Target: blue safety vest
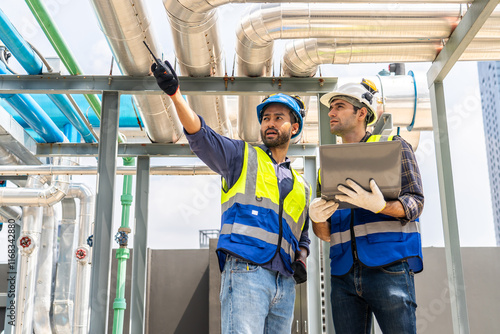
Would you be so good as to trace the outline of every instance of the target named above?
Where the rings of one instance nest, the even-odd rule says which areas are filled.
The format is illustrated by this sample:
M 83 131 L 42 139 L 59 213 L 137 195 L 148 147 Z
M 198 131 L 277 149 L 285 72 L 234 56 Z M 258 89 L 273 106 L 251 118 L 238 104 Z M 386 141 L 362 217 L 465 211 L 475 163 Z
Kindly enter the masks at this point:
M 310 200 L 310 187 L 299 173 L 292 169 L 293 183 L 292 191 L 282 200 L 279 192 L 278 181 L 273 162 L 266 152 L 259 148 L 251 146 L 246 143 L 242 171 L 236 182 L 229 190 L 223 178 L 221 198 L 222 206 L 222 224 L 217 247 L 217 251 L 221 272 L 225 264 L 226 254 L 232 254 L 259 265 L 267 263 L 279 252 L 287 269 L 292 272 L 291 265 L 295 258 L 295 252 L 299 250 L 299 241 L 307 216 L 307 211 Z
M 418 219 L 404 224 L 399 220 L 393 217 L 376 213 L 360 208 L 346 209 L 337 210 L 331 218 L 330 253 L 332 275 L 343 275 L 349 272 L 353 265 L 355 258 L 368 267 L 382 267 L 406 259 L 409 264 L 410 269 L 417 273 L 423 270 L 422 253 L 420 229 Z M 367 142 L 374 142 L 392 140 L 393 136 L 372 135 Z

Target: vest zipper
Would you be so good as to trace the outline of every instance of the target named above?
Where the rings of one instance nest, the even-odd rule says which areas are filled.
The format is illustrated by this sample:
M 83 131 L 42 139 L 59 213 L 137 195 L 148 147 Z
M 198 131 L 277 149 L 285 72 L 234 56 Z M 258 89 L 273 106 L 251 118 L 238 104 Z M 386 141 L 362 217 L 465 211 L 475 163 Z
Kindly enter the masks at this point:
M 279 238 L 276 252 L 273 258 L 280 252 L 282 239 L 282 224 L 283 206 L 283 201 L 280 195 L 279 206 Z
M 358 256 L 357 252 L 356 241 L 354 231 L 354 211 L 355 210 L 351 209 L 350 221 L 350 225 L 351 243 L 352 254 L 353 256 L 354 262 L 358 261 Z

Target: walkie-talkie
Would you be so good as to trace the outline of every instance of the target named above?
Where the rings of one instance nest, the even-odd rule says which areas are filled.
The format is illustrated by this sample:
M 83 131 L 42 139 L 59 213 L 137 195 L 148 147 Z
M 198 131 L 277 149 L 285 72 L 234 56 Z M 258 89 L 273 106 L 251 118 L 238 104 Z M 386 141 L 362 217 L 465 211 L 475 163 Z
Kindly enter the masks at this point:
M 161 66 L 161 67 L 165 68 L 165 66 L 163 66 L 159 60 L 154 54 L 151 50 L 146 42 L 147 41 L 143 41 L 143 42 L 147 49 L 150 53 L 154 59 L 154 60 L 157 65 L 157 66 Z M 167 74 L 166 70 L 164 73 L 165 74 Z

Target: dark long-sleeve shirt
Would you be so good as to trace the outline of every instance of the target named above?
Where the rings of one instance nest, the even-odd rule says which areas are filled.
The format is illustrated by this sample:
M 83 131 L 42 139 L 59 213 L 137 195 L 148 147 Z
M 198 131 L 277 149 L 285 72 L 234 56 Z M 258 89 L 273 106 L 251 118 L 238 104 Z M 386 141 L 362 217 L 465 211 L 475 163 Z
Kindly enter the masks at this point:
M 184 132 L 187 138 L 192 151 L 211 169 L 223 177 L 226 181 L 229 188 L 235 184 L 241 173 L 243 164 L 245 143 L 244 141 L 231 139 L 217 133 L 205 124 L 204 120 L 200 115 L 201 125 L 201 129 L 196 133 L 191 135 Z M 290 167 L 290 160 L 287 158 L 285 162 L 278 164 L 273 158 L 271 152 L 266 146 L 262 145 L 261 148 L 268 153 L 273 162 L 279 185 L 280 195 L 284 198 L 292 190 L 293 184 L 293 179 Z M 282 275 L 292 276 L 291 272 L 287 271 L 281 256 L 276 256 L 269 262 L 261 267 L 280 272 Z M 309 220 L 307 217 L 299 242 L 299 247 L 304 247 L 309 254 L 309 248 L 310 240 L 308 236 Z

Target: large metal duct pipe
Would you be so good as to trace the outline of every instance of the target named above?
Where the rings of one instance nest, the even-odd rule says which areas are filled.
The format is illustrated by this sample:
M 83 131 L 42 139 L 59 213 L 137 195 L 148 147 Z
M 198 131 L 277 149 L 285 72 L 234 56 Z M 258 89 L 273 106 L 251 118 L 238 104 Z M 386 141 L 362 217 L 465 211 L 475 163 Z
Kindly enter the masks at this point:
M 145 76 L 149 74 L 153 59 L 142 42 L 146 41 L 155 54 L 161 55 L 151 29 L 149 17 L 145 1 L 137 0 L 91 0 L 101 27 L 119 67 L 123 74 L 135 76 Z M 182 135 L 182 127 L 169 97 L 165 95 L 141 95 L 134 96 L 148 135 L 152 142 L 166 143 L 177 142 Z
M 224 72 L 222 66 L 222 50 L 217 25 L 218 19 L 217 10 L 212 10 L 201 13 L 195 13 L 187 8 L 193 7 L 197 1 L 181 2 L 177 0 L 164 0 L 164 5 L 167 12 L 172 30 L 176 55 L 183 75 L 194 77 L 223 76 Z M 232 127 L 226 111 L 226 102 L 223 96 L 188 96 L 188 101 L 192 109 L 203 116 L 208 125 L 220 134 L 232 137 Z
M 18 277 L 16 306 L 19 311 L 16 323 L 15 334 L 33 334 L 34 295 L 36 282 L 36 267 L 38 259 L 39 241 L 41 236 L 43 207 L 23 207 L 23 218 L 21 230 L 21 234 L 18 240 L 18 247 L 20 251 L 19 264 L 19 272 Z M 36 189 L 42 186 L 41 178 L 36 176 L 32 176 L 28 178 L 27 186 Z
M 249 76 L 270 76 L 274 39 L 329 38 L 369 40 L 387 42 L 403 40 L 408 41 L 424 38 L 442 39 L 447 38 L 458 24 L 467 7 L 455 4 L 451 5 L 419 4 L 409 5 L 401 4 L 387 5 L 372 5 L 368 10 L 364 4 L 316 4 L 291 4 L 285 5 L 273 4 L 257 5 L 252 8 L 237 28 L 238 45 L 237 43 L 238 74 Z M 238 134 L 246 140 L 258 139 L 256 116 L 252 112 L 259 101 L 256 97 L 251 100 L 245 97 L 240 99 Z M 417 47 L 422 56 L 429 55 L 432 50 L 421 45 L 411 45 L 415 50 Z M 399 50 L 401 56 L 407 51 Z M 489 34 L 495 34 L 494 27 Z M 247 128 L 252 124 L 252 132 Z M 351 58 L 351 50 L 347 53 Z
M 60 201 L 66 195 L 69 185 L 69 175 L 60 175 L 52 177 L 51 186 L 44 189 L 28 187 L 24 188 L 2 188 L 0 191 L 0 205 L 4 206 L 7 205 L 34 206 L 51 206 Z M 68 166 L 72 163 L 68 159 L 62 158 L 54 158 L 56 164 L 60 163 L 62 165 Z
M 42 227 L 39 245 L 39 250 L 36 279 L 36 283 L 34 307 L 33 328 L 35 333 L 52 333 L 51 320 L 50 315 L 52 292 L 54 257 L 54 237 L 56 236 L 57 226 L 55 218 L 54 207 L 43 207 Z
M 363 4 L 318 4 L 270 4 L 254 5 L 237 28 L 238 43 L 237 48 L 238 65 L 240 73 L 253 77 L 269 75 L 273 48 L 273 41 L 277 39 L 330 38 L 382 38 L 386 39 L 409 38 L 429 38 L 440 39 L 447 38 L 460 21 L 464 9 L 459 5 L 434 5 L 430 4 L 420 5 L 373 5 L 368 8 Z
M 337 64 L 391 62 L 432 62 L 443 46 L 441 41 L 435 41 L 396 43 L 373 43 L 355 44 L 352 40 L 347 43 L 334 40 L 307 39 L 294 41 L 286 44 L 282 65 L 284 76 L 310 77 L 315 75 L 318 66 L 322 64 Z M 461 56 L 459 60 L 492 60 L 500 58 L 500 40 L 477 39 L 472 41 Z
M 75 253 L 76 245 L 75 235 L 76 215 L 76 208 L 75 199 L 70 197 L 72 185 L 71 184 L 67 196 L 61 201 L 62 207 L 62 216 L 59 235 L 59 255 L 56 273 L 53 306 L 53 319 L 54 331 L 57 333 L 63 333 L 72 334 L 74 302 L 74 293 L 76 269 Z
M 335 40 L 302 39 L 291 42 L 286 45 L 282 63 L 283 73 L 286 76 L 301 77 L 310 77 L 315 75 L 319 64 L 339 64 L 362 63 L 393 62 L 406 62 L 433 61 L 443 46 L 441 41 L 428 42 L 388 43 L 367 44 L 339 43 Z
M 73 334 L 88 334 L 89 314 L 90 282 L 91 267 L 90 263 L 91 255 L 91 251 L 87 244 L 87 239 L 92 233 L 92 227 L 94 215 L 95 197 L 91 189 L 83 184 L 71 184 L 68 195 L 69 196 L 80 199 L 78 242 L 78 247 L 75 253 L 77 264 L 74 311 Z

